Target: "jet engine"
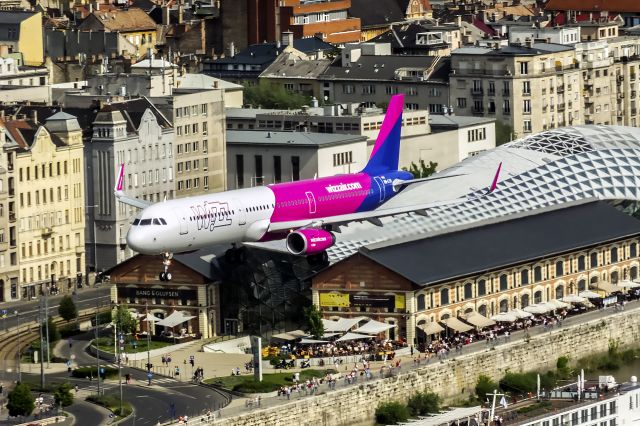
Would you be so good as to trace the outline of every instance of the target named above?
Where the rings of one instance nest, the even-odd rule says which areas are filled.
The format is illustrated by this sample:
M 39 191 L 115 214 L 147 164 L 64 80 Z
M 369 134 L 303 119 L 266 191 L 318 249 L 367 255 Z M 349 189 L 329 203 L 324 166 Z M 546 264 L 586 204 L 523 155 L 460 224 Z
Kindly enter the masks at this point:
M 333 233 L 322 229 L 312 228 L 306 228 L 297 230 L 288 234 L 286 240 L 286 245 L 289 252 L 295 255 L 312 255 L 320 253 L 331 247 L 335 243 L 336 239 Z

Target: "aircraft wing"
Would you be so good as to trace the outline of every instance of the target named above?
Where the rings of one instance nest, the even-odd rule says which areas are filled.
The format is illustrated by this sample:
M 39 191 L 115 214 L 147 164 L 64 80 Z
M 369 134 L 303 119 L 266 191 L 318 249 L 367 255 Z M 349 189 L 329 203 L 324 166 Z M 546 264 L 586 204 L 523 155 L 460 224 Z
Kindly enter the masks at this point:
M 426 209 L 443 205 L 449 205 L 461 203 L 470 200 L 466 197 L 448 201 L 422 204 L 410 205 L 391 208 L 381 208 L 374 210 L 320 218 L 280 222 L 274 222 L 269 225 L 269 232 L 279 232 L 308 227 L 316 227 L 333 224 L 343 224 L 356 221 L 368 221 L 382 227 L 382 224 L 378 218 L 406 214 L 415 213 L 421 215 L 427 215 Z
M 151 205 L 152 203 L 145 200 L 127 196 L 123 191 L 124 183 L 124 164 L 121 163 L 118 176 L 114 189 L 114 193 L 118 201 L 139 208 L 143 209 Z

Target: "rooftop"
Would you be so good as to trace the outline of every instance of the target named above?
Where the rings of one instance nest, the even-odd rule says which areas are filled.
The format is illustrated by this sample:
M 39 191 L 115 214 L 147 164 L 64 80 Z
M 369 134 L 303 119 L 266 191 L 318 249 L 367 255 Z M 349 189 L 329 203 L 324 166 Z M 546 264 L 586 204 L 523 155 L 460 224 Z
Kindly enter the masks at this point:
M 438 61 L 430 75 L 428 80 L 436 80 L 448 83 L 450 71 L 450 61 L 447 57 L 439 60 L 434 56 L 417 55 L 363 55 L 357 61 L 350 64 L 350 66 L 343 67 L 340 56 L 323 72 L 320 78 L 343 80 L 360 80 L 387 81 L 396 79 L 396 71 L 400 69 L 405 68 L 428 70 L 432 65 L 434 61 Z
M 243 145 L 260 144 L 273 146 L 278 145 L 306 147 L 317 147 L 339 145 L 357 142 L 366 142 L 368 137 L 357 135 L 320 133 L 298 132 L 276 132 L 270 131 L 240 130 L 228 130 L 226 135 L 227 145 Z
M 142 9 L 136 8 L 130 8 L 125 10 L 121 9 L 106 11 L 99 10 L 95 11 L 77 27 L 81 31 L 88 31 L 98 29 L 102 29 L 113 32 L 119 31 L 126 32 L 156 30 L 156 23 Z
M 275 61 L 271 64 L 261 73 L 261 77 L 267 76 L 271 78 L 316 78 L 325 71 L 332 61 L 329 59 L 315 59 L 300 52 L 293 50 L 286 50 L 278 56 Z
M 574 46 L 568 46 L 552 43 L 533 43 L 530 47 L 519 45 L 511 45 L 495 49 L 474 46 L 464 47 L 454 50 L 451 54 L 483 55 L 512 56 L 533 56 L 573 50 Z
M 640 3 L 636 0 L 549 0 L 547 4 L 543 7 L 547 10 L 596 12 L 604 11 L 628 13 L 636 13 L 640 12 Z
M 370 245 L 360 249 L 360 253 L 414 283 L 421 286 L 459 278 L 562 253 L 640 234 L 640 221 L 604 202 L 591 202 L 543 212 L 537 214 L 513 215 L 476 224 L 469 228 L 430 236 L 413 237 Z M 466 256 L 459 255 L 466 252 Z
M 0 14 L 0 24 L 17 24 L 39 13 L 39 12 L 18 11 L 12 10 L 3 10 Z
M 496 119 L 489 117 L 485 117 L 463 116 L 449 115 L 431 114 L 429 117 L 429 123 L 433 131 L 438 131 L 438 128 L 442 129 L 461 128 L 479 125 L 494 122 Z

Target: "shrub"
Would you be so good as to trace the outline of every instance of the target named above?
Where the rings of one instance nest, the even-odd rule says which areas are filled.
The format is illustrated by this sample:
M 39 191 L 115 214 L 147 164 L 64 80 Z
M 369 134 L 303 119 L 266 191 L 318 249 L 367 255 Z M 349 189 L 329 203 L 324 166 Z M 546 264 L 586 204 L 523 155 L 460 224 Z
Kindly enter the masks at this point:
M 246 381 L 241 383 L 236 384 L 233 388 L 234 391 L 246 393 L 261 393 L 272 392 L 274 389 L 274 385 L 273 383 L 262 381 L 264 382 L 252 381 Z
M 424 416 L 431 413 L 439 413 L 441 400 L 438 395 L 432 392 L 418 392 L 410 398 L 407 405 L 410 412 L 411 416 Z
M 78 317 L 78 311 L 76 306 L 71 296 L 66 295 L 60 300 L 59 305 L 58 312 L 61 318 L 67 322 L 68 322 Z
M 397 401 L 386 402 L 380 403 L 376 409 L 375 414 L 376 422 L 380 424 L 388 425 L 406 422 L 409 418 L 409 409 L 403 404 Z
M 505 391 L 510 391 L 522 394 L 522 393 L 535 392 L 537 387 L 537 373 L 533 372 L 523 373 L 517 373 L 507 372 L 503 378 L 499 381 L 500 388 Z
M 72 376 L 76 378 L 87 378 L 92 377 L 97 378 L 97 367 L 92 366 L 90 367 L 81 367 L 76 369 L 72 371 Z M 100 367 L 104 369 L 104 374 L 101 376 L 105 378 L 110 378 L 118 376 L 118 371 L 116 368 L 108 367 Z
M 29 386 L 23 383 L 18 383 L 16 387 L 8 394 L 7 408 L 10 416 L 17 416 L 22 415 L 26 416 L 31 414 L 35 406 L 35 400 L 30 390 Z
M 71 405 L 73 402 L 74 396 L 71 390 L 71 385 L 68 383 L 63 383 L 56 388 L 54 392 L 54 396 L 56 405 L 65 407 Z
M 498 387 L 498 386 L 492 379 L 485 375 L 482 374 L 478 377 L 475 388 L 475 392 L 478 398 L 482 401 L 484 401 L 488 394 L 492 394 Z

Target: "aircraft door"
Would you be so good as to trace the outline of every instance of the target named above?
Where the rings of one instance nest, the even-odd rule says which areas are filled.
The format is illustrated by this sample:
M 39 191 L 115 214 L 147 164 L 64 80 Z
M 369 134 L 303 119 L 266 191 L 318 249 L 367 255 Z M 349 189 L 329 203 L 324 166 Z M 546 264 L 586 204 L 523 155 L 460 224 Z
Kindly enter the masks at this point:
M 316 203 L 315 198 L 312 192 L 308 191 L 305 193 L 308 201 L 309 209 L 309 214 L 315 214 L 316 212 Z
M 245 225 L 246 223 L 246 212 L 244 206 L 241 201 L 240 199 L 234 199 L 233 202 L 233 206 L 232 210 L 236 210 L 237 214 L 238 222 L 239 225 Z
M 374 181 L 375 181 L 378 187 L 379 193 L 379 201 L 382 202 L 385 200 L 385 186 L 383 181 L 382 178 L 378 177 L 374 177 Z
M 176 216 L 178 217 L 180 228 L 179 232 L 181 236 L 182 235 L 188 234 L 188 217 L 186 216 L 184 212 L 176 212 Z

